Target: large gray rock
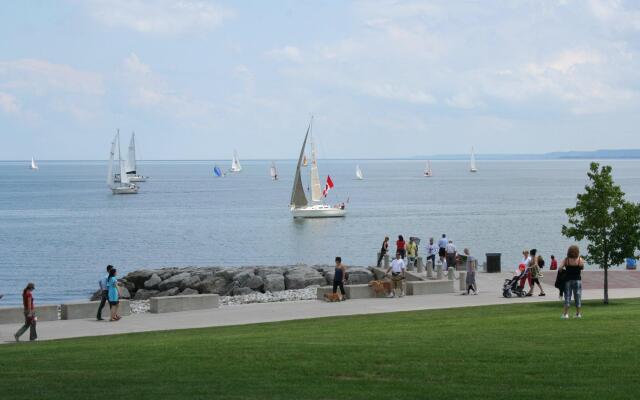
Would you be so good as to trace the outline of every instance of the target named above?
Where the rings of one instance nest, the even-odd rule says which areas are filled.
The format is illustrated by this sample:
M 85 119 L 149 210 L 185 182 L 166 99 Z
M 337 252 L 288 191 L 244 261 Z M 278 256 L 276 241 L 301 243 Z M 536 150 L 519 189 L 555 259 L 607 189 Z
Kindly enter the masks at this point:
M 183 280 L 180 284 L 180 289 L 184 291 L 184 290 L 188 288 L 193 289 L 197 291 L 198 284 L 201 282 L 200 277 L 197 275 L 192 275 L 187 279 Z
M 279 273 L 273 273 L 271 274 L 267 274 L 262 277 L 264 284 L 264 291 L 274 292 L 281 291 L 285 290 L 285 279 L 283 275 Z
M 247 287 L 234 287 L 232 291 L 233 296 L 237 296 L 250 294 L 254 291 Z
M 146 300 L 152 297 L 156 297 L 160 291 L 156 290 L 139 289 L 136 293 L 133 299 L 134 300 Z
M 126 275 L 124 278 L 126 280 L 133 283 L 138 288 L 143 287 L 145 281 L 149 279 L 154 273 L 154 270 L 149 270 L 143 269 L 145 270 L 140 270 L 134 271 Z
M 167 279 L 162 281 L 158 286 L 158 289 L 162 291 L 166 291 L 173 288 L 179 288 L 183 283 L 185 281 L 191 278 L 191 274 L 187 272 L 183 272 L 176 275 L 174 275 Z
M 174 287 L 165 291 L 162 291 L 158 293 L 154 296 L 152 297 L 159 297 L 174 296 L 179 294 L 180 292 L 179 288 L 178 287 Z
M 349 276 L 347 283 L 350 284 L 366 284 L 375 279 L 373 273 L 369 269 L 362 267 L 347 267 L 347 272 Z M 325 277 L 327 284 L 331 284 L 333 282 L 334 274 L 334 269 L 325 274 Z
M 121 285 L 119 287 L 119 298 L 126 299 L 131 299 L 131 295 L 128 289 L 125 287 Z
M 287 290 L 296 289 L 302 289 L 309 286 L 316 285 L 324 285 L 326 281 L 324 277 L 315 269 L 305 266 L 297 266 L 288 270 L 284 275 L 285 281 L 285 286 Z
M 259 276 L 252 274 L 245 284 L 245 286 L 253 290 L 261 290 L 264 284 L 263 279 Z
M 201 281 L 198 285 L 197 290 L 201 293 L 216 294 L 223 295 L 227 295 L 234 285 L 221 277 L 215 277 L 215 274 L 214 277 Z
M 119 280 L 120 285 L 124 287 L 130 292 L 135 292 L 137 289 L 136 285 L 132 282 L 127 280 L 124 278 L 120 279 Z
M 186 288 L 180 292 L 180 295 L 191 295 L 198 294 L 200 293 L 196 290 L 191 288 Z
M 247 287 L 247 282 L 254 276 L 253 272 L 245 271 L 241 271 L 235 275 L 233 279 L 237 286 L 240 287 Z
M 155 289 L 157 289 L 159 284 L 163 281 L 162 280 L 159 276 L 159 275 L 154 273 L 146 282 L 145 280 L 143 287 L 148 290 Z

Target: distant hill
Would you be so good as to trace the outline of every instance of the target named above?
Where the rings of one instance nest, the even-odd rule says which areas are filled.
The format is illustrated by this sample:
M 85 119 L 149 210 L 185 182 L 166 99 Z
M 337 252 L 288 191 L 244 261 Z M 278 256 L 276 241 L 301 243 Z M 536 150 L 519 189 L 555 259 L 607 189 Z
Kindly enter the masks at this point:
M 640 159 L 640 149 L 630 149 L 622 150 L 612 149 L 610 150 L 580 151 L 554 152 L 539 154 L 476 154 L 476 159 L 483 160 L 550 160 L 573 159 Z M 449 154 L 447 155 L 441 155 L 419 156 L 413 157 L 413 159 L 448 160 L 467 160 L 471 156 L 468 154 Z

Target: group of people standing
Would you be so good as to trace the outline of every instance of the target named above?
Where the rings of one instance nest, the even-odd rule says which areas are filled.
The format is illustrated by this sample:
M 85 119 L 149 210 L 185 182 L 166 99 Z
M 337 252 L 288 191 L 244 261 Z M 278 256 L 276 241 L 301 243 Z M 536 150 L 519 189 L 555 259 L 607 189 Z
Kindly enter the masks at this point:
M 119 306 L 119 294 L 117 278 L 117 269 L 111 265 L 106 266 L 106 275 L 101 278 L 98 283 L 101 293 L 101 298 L 97 313 L 97 320 L 103 320 L 102 315 L 102 311 L 107 302 L 109 303 L 110 311 L 110 321 L 117 321 L 121 319 L 120 315 L 118 314 Z

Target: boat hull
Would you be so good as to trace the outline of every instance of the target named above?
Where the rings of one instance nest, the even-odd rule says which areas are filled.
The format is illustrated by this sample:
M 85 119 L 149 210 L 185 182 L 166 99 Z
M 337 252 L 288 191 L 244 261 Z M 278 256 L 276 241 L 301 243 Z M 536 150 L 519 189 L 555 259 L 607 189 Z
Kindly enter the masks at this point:
M 130 182 L 145 182 L 147 178 L 147 177 L 139 175 L 129 175 L 128 178 Z
M 113 187 L 111 188 L 112 192 L 112 194 L 116 195 L 123 194 L 137 194 L 139 189 L 138 188 L 138 187 L 134 185 L 129 185 L 131 186 L 127 186 Z
M 338 218 L 346 216 L 346 210 L 341 208 L 328 206 L 324 205 L 314 205 L 312 206 L 303 207 L 297 208 L 291 208 L 293 218 Z

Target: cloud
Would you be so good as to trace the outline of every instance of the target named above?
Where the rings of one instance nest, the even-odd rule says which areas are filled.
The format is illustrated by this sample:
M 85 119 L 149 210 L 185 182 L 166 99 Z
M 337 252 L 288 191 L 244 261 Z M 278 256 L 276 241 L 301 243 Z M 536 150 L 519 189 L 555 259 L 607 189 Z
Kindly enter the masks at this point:
M 176 1 L 164 0 L 92 0 L 83 3 L 92 17 L 104 25 L 115 28 L 123 27 L 141 33 L 167 35 L 181 34 L 189 31 L 210 30 L 219 26 L 227 19 L 233 17 L 233 12 L 227 8 L 216 5 L 208 1 L 190 0 L 182 0 Z
M 291 62 L 298 63 L 302 62 L 302 56 L 300 50 L 294 46 L 287 45 L 277 49 L 273 49 L 266 52 L 266 55 L 278 59 L 283 59 Z
M 0 110 L 7 114 L 17 114 L 20 110 L 20 108 L 15 97 L 10 94 L 6 93 L 0 92 Z

